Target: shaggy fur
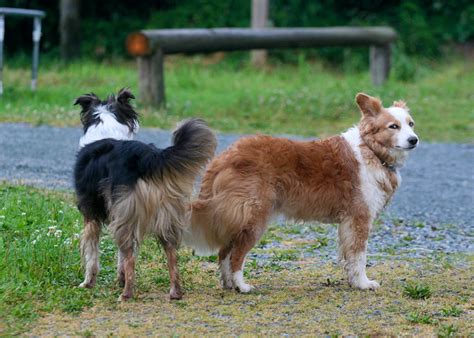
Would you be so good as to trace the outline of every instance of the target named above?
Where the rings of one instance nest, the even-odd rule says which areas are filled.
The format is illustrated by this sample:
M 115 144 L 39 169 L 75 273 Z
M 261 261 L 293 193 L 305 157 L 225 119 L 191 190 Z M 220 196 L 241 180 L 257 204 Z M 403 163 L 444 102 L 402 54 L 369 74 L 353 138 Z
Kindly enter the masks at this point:
M 379 286 L 377 282 L 368 279 L 365 271 L 367 242 L 372 222 L 389 200 L 399 184 L 398 168 L 402 163 L 408 150 L 414 148 L 418 140 L 410 127 L 412 121 L 405 104 L 404 109 L 403 121 L 399 121 L 395 114 L 388 109 L 383 108 L 379 100 L 364 94 L 358 94 L 356 100 L 362 114 L 360 125 L 341 135 L 318 141 L 303 142 L 267 136 L 243 137 L 211 162 L 203 179 L 199 199 L 193 203 L 192 218 L 192 237 L 188 242 L 199 251 L 218 251 L 222 281 L 225 288 L 234 288 L 242 292 L 249 292 L 252 287 L 244 282 L 243 275 L 244 258 L 266 230 L 268 221 L 273 214 L 280 213 L 290 218 L 300 220 L 314 220 L 340 224 L 339 231 L 340 252 L 350 285 L 363 289 L 374 289 Z
M 165 149 L 158 149 L 152 144 L 145 144 L 140 142 L 117 140 L 109 138 L 93 142 L 84 146 L 78 154 L 74 172 L 74 178 L 79 210 L 83 214 L 85 226 L 81 243 L 81 253 L 85 268 L 85 281 L 79 286 L 91 288 L 95 285 L 99 267 L 99 240 L 101 225 L 106 223 L 119 249 L 118 260 L 118 281 L 124 288 L 120 300 L 132 298 L 135 274 L 135 262 L 138 248 L 145 235 L 150 234 L 157 238 L 163 246 L 167 255 L 171 286 L 170 299 L 180 299 L 182 295 L 177 265 L 176 250 L 180 243 L 183 231 L 189 226 L 190 200 L 194 181 L 199 172 L 214 155 L 216 144 L 216 137 L 201 119 L 191 119 L 183 122 L 173 133 L 173 145 Z M 125 122 L 130 130 L 135 124 Z
M 105 100 L 101 100 L 93 93 L 83 95 L 77 98 L 74 104 L 79 104 L 82 109 L 80 114 L 84 132 L 84 135 L 80 138 L 79 146 L 82 147 L 93 142 L 107 138 L 111 138 L 119 140 L 132 140 L 139 129 L 138 115 L 130 103 L 130 100 L 136 98 L 128 89 L 124 88 L 118 92 L 117 96 L 111 95 Z

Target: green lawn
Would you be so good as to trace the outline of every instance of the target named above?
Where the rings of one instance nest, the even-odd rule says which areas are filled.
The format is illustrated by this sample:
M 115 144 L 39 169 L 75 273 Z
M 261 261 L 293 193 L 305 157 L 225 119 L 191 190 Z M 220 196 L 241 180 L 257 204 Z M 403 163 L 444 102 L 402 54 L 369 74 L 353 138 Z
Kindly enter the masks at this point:
M 112 334 L 126 336 L 191 334 L 195 335 L 210 334 L 315 335 L 353 334 L 362 335 L 435 335 L 448 336 L 453 333 L 464 336 L 474 333 L 472 310 L 472 255 L 449 256 L 437 254 L 427 259 L 396 260 L 396 255 L 375 260 L 375 264 L 368 269 L 368 274 L 383 284 L 377 292 L 366 292 L 349 288 L 345 280 L 341 267 L 324 259 L 302 257 L 303 250 L 316 250 L 336 239 L 323 237 L 318 242 L 309 243 L 302 238 L 292 242 L 289 235 L 295 231 L 294 227 L 283 228 L 272 225 L 259 246 L 253 250 L 270 258 L 263 260 L 248 259 L 246 278 L 258 288 L 248 296 L 220 289 L 215 257 L 205 258 L 193 257 L 188 249 L 180 250 L 179 264 L 185 292 L 183 301 L 168 302 L 169 279 L 163 252 L 154 241 L 146 240 L 140 252 L 137 270 L 136 298 L 129 303 L 119 305 L 116 300 L 121 291 L 115 282 L 115 248 L 109 236 L 105 235 L 101 243 L 101 270 L 97 287 L 91 291 L 75 287 L 82 281 L 78 245 L 82 225 L 72 194 L 38 190 L 33 188 L 0 184 L 0 336 L 27 333 L 42 336 L 66 335 L 101 336 Z M 292 249 L 266 248 L 263 244 L 274 240 L 285 243 Z M 317 225 L 314 230 L 320 232 L 325 229 Z
M 302 62 L 298 65 L 270 65 L 266 70 L 257 70 L 244 63 L 226 61 L 212 64 L 208 58 L 198 57 L 189 58 L 177 57 L 168 59 L 166 67 L 167 108 L 161 110 L 138 105 L 144 127 L 172 128 L 179 119 L 196 115 L 205 118 L 213 128 L 223 132 L 253 133 L 258 132 L 296 134 L 308 136 L 325 136 L 340 132 L 358 121 L 359 114 L 354 103 L 355 94 L 362 91 L 382 98 L 386 105 L 397 99 L 405 99 L 411 108 L 422 140 L 445 142 L 473 142 L 474 126 L 473 90 L 474 86 L 474 62 L 457 59 L 430 65 L 413 61 L 413 66 L 419 69 L 414 80 L 404 82 L 392 77 L 384 87 L 375 87 L 371 85 L 368 72 L 346 72 L 336 71 L 316 62 Z M 0 122 L 29 122 L 34 124 L 75 125 L 79 123 L 78 108 L 72 105 L 75 98 L 83 93 L 92 91 L 102 96 L 116 91 L 122 87 L 128 86 L 137 94 L 137 73 L 135 63 L 122 61 L 97 63 L 86 61 L 66 66 L 49 61 L 41 65 L 38 91 L 32 94 L 29 89 L 29 68 L 5 66 L 5 92 L 0 101 Z

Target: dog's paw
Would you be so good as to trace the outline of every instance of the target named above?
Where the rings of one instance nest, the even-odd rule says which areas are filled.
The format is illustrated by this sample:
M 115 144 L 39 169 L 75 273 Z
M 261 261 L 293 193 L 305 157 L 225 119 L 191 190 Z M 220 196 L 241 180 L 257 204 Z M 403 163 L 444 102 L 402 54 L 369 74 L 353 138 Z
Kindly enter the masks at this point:
M 118 299 L 118 302 L 125 302 L 129 301 L 132 297 L 131 295 L 123 294 L 121 294 Z
M 84 281 L 83 283 L 82 281 L 81 285 L 80 283 L 78 287 L 81 288 L 93 288 L 94 286 L 95 285 L 89 282 Z
M 230 279 L 226 279 L 224 280 L 223 278 L 222 283 L 222 287 L 225 289 L 234 289 L 234 284 L 232 280 Z
M 251 285 L 245 283 L 241 283 L 235 287 L 236 290 L 241 293 L 248 293 L 254 289 L 255 288 Z
M 183 295 L 183 293 L 182 291 L 178 289 L 173 289 L 172 287 L 169 294 L 170 300 L 178 300 L 182 299 Z
M 363 290 L 375 290 L 379 288 L 380 286 L 380 285 L 377 281 L 373 280 L 365 279 L 367 280 L 358 281 L 352 284 L 353 287 Z

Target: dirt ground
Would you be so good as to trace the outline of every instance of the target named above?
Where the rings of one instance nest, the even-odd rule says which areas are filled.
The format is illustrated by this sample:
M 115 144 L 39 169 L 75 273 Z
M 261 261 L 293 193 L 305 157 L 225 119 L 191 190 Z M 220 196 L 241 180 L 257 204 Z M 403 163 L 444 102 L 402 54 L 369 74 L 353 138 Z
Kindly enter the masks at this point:
M 324 264 L 317 260 L 297 262 L 294 267 L 277 271 L 250 268 L 249 280 L 256 288 L 252 293 L 246 295 L 224 290 L 219 286 L 216 263 L 200 262 L 199 272 L 185 283 L 187 291 L 182 301 L 169 302 L 166 288 L 159 287 L 141 292 L 139 286 L 135 300 L 123 304 L 110 301 L 102 302 L 76 316 L 62 313 L 48 314 L 36 322 L 27 335 L 32 336 L 68 335 L 99 336 L 117 335 L 123 336 L 164 335 L 253 335 L 404 335 L 427 336 L 456 334 L 462 336 L 468 336 L 474 333 L 474 308 L 472 296 L 473 275 L 472 256 L 462 258 L 462 263 L 452 265 L 445 262 L 425 261 L 401 261 L 379 262 L 368 268 L 368 275 L 382 283 L 378 291 L 363 291 L 351 289 L 345 281 L 340 267 L 334 263 Z M 433 296 L 425 300 L 413 299 L 404 294 L 404 286 L 408 282 L 421 283 L 430 287 Z M 407 318 L 415 313 L 430 317 L 429 324 L 415 323 Z M 457 317 L 443 315 L 442 310 L 453 305 L 463 312 Z

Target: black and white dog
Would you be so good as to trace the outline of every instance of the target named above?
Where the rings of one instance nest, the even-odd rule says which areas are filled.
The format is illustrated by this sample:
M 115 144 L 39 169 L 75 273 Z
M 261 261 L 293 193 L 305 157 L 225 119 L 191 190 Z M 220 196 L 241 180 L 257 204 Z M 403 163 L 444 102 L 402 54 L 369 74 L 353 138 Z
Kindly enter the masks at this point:
M 75 102 L 82 106 L 81 118 L 85 133 L 80 142 L 81 148 L 78 154 L 74 170 L 74 178 L 78 207 L 84 218 L 85 227 L 81 241 L 81 254 L 85 268 L 85 280 L 79 286 L 90 288 L 95 285 L 99 267 L 99 237 L 102 224 L 106 223 L 118 247 L 118 282 L 125 287 L 119 300 L 126 300 L 132 297 L 135 273 L 135 259 L 139 245 L 146 234 L 151 234 L 161 242 L 167 255 L 171 286 L 170 299 L 180 299 L 182 295 L 177 264 L 176 250 L 181 241 L 182 235 L 189 225 L 191 195 L 195 178 L 208 161 L 213 157 L 217 142 L 214 134 L 201 119 L 190 119 L 182 122 L 173 133 L 172 141 L 173 145 L 165 149 L 159 149 L 153 145 L 131 140 L 138 129 L 138 115 L 130 104 L 130 99 L 135 97 L 127 90 L 121 90 L 116 97 L 111 95 L 105 102 L 93 94 L 81 95 Z
M 130 100 L 135 98 L 129 90 L 124 88 L 120 90 L 117 96 L 111 95 L 103 102 L 93 93 L 83 95 L 76 99 L 75 105 L 79 104 L 82 108 L 81 117 L 84 133 L 80 140 L 79 146 L 83 147 L 88 144 L 100 140 L 108 138 L 119 140 L 132 140 L 139 129 L 138 115 L 130 104 Z

